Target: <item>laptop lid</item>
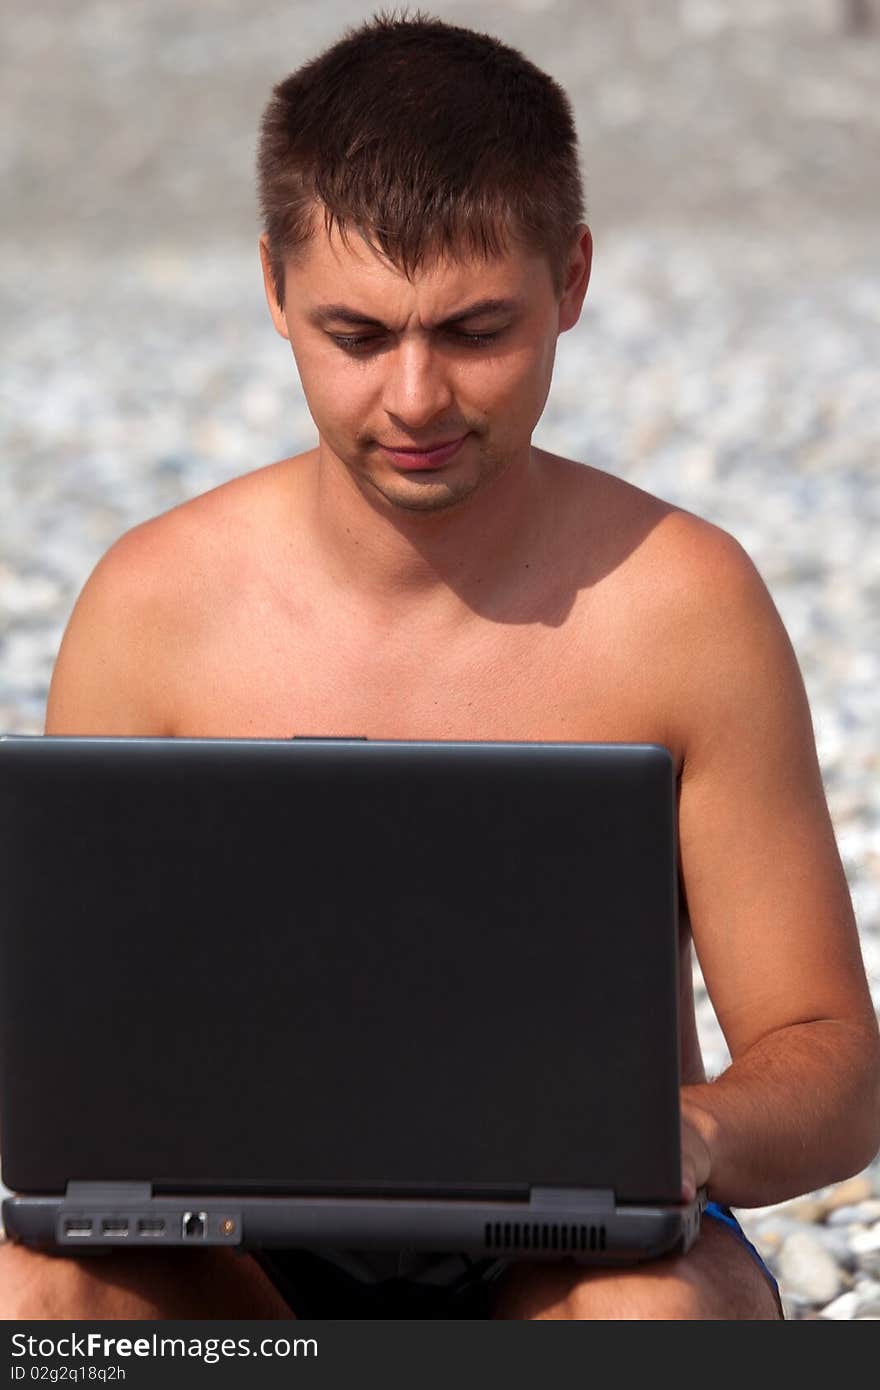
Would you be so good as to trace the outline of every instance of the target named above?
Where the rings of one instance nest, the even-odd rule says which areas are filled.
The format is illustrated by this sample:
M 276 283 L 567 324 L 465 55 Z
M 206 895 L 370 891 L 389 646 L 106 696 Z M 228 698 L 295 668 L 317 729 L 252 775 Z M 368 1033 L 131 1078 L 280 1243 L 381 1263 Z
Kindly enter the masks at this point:
M 113 738 L 8 736 L 0 741 L 0 1153 L 3 1182 L 16 1193 L 62 1192 L 69 1182 L 149 1182 L 155 1191 L 492 1197 L 551 1186 L 612 1189 L 620 1202 L 677 1203 L 680 1195 L 677 927 L 674 769 L 668 749 L 638 744 Z

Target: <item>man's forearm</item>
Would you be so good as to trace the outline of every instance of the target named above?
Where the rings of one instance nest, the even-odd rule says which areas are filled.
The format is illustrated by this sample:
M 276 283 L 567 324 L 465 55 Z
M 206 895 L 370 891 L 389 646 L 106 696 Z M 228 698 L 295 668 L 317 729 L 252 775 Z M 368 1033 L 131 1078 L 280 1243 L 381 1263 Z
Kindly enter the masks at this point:
M 712 1082 L 682 1087 L 682 1114 L 698 1129 L 709 1150 L 712 1164 L 708 1187 L 710 1199 L 741 1207 L 768 1205 L 843 1179 L 870 1163 L 880 1145 L 880 1070 L 877 1031 L 830 1019 L 789 1026 L 760 1040 Z

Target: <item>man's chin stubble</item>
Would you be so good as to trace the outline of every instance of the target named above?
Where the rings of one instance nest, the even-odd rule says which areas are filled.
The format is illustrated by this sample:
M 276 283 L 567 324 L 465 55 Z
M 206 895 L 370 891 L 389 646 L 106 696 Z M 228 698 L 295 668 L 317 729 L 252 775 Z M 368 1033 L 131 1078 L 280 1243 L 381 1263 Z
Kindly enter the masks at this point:
M 482 480 L 470 484 L 459 482 L 457 486 L 445 479 L 434 477 L 429 480 L 422 473 L 421 480 L 408 484 L 402 481 L 399 489 L 389 485 L 385 480 L 380 481 L 370 475 L 364 479 L 374 491 L 388 504 L 396 510 L 418 513 L 432 513 L 446 511 L 462 503 L 478 489 Z

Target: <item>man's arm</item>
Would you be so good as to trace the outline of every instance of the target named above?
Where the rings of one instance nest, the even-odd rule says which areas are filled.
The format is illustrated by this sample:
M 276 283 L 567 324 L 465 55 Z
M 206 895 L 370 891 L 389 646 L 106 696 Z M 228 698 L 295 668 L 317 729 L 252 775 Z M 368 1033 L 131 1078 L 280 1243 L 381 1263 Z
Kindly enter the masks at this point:
M 688 576 L 677 682 L 686 725 L 680 725 L 684 753 L 679 814 L 682 881 L 700 967 L 731 1055 L 731 1066 L 713 1082 L 682 1088 L 683 1117 L 708 1148 L 710 1197 L 742 1207 L 770 1204 L 842 1179 L 869 1163 L 880 1147 L 880 1037 L 867 983 L 852 905 L 826 802 L 804 686 L 792 647 L 766 587 L 743 549 L 725 532 L 690 518 Z
M 50 734 L 109 735 L 159 735 L 168 731 L 168 694 L 162 674 L 168 669 L 161 574 L 154 531 L 148 522 L 122 535 L 97 563 L 77 599 L 63 635 L 50 682 L 44 732 Z

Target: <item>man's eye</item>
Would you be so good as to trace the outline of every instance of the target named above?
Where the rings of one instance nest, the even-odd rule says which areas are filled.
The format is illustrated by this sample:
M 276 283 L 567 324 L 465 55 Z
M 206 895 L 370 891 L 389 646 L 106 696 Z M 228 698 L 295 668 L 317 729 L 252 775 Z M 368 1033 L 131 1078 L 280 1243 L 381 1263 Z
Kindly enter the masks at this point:
M 340 347 L 346 350 L 356 352 L 365 352 L 382 344 L 384 340 L 381 335 L 341 335 L 331 334 L 333 341 Z M 502 330 L 496 330 L 492 332 L 476 333 L 461 332 L 450 330 L 448 336 L 468 345 L 477 347 L 498 338 Z

